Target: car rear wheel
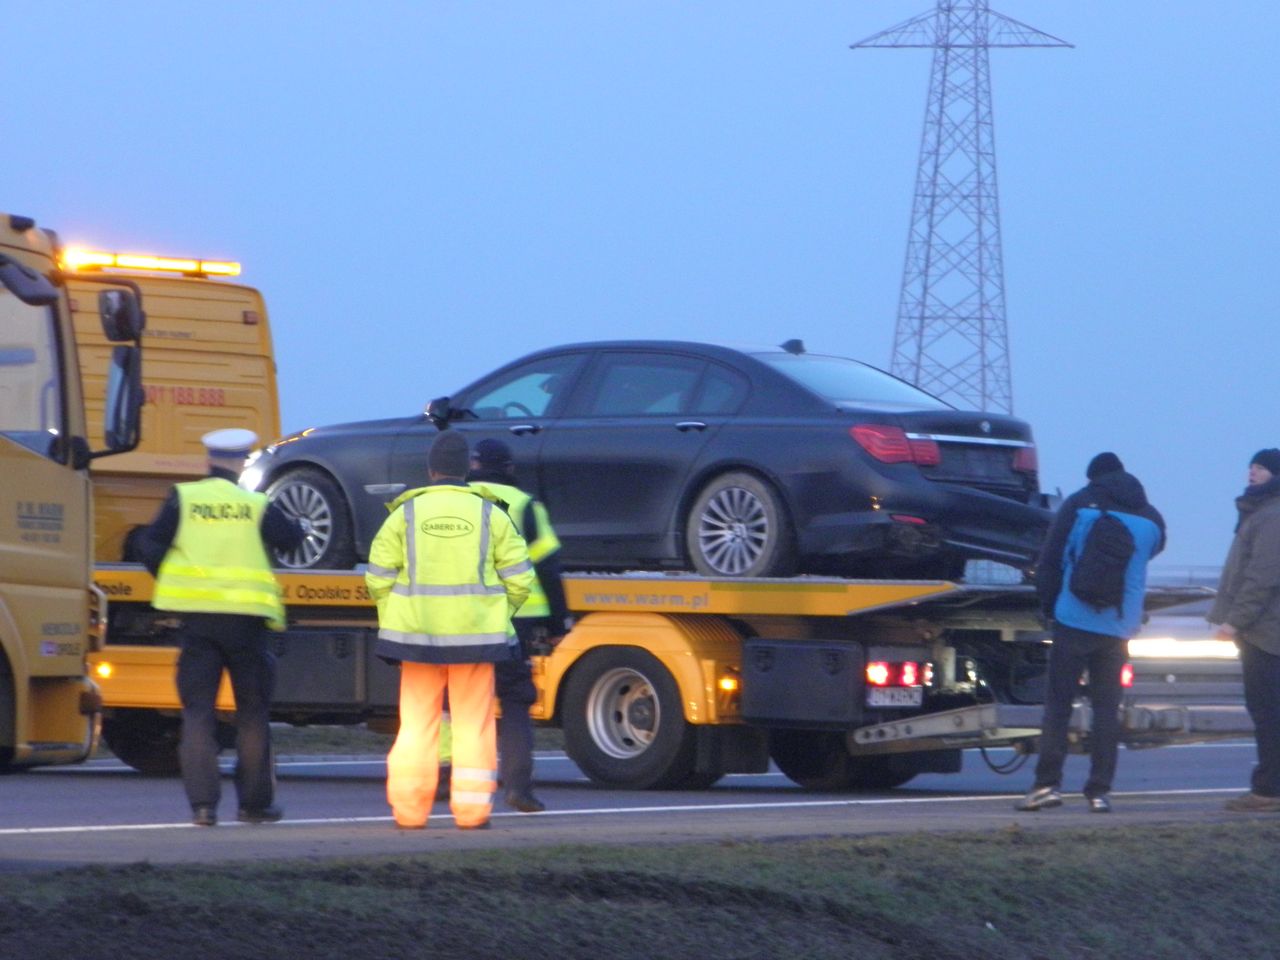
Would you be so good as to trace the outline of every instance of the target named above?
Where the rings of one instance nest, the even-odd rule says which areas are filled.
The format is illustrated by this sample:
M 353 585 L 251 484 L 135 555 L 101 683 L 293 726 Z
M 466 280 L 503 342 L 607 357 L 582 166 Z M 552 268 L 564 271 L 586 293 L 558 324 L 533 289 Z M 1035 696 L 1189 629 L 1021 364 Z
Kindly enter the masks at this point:
M 328 475 L 313 467 L 304 467 L 285 474 L 270 484 L 266 492 L 269 499 L 303 524 L 306 535 L 302 544 L 293 550 L 275 554 L 275 560 L 283 567 L 299 569 L 351 569 L 358 562 L 353 539 L 350 513 L 340 489 Z
M 744 472 L 731 472 L 714 478 L 702 489 L 692 507 L 686 526 L 686 541 L 694 568 L 704 575 L 744 577 L 790 576 L 795 570 L 794 536 L 779 496 L 764 480 Z

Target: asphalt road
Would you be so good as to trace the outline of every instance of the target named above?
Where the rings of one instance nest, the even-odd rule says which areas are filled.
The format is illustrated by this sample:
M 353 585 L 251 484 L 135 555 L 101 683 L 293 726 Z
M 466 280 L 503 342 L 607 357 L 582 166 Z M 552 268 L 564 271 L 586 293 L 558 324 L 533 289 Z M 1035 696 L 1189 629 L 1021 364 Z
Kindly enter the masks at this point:
M 895 791 L 855 794 L 813 793 L 798 788 L 780 774 L 728 776 L 709 790 L 690 792 L 619 791 L 593 786 L 563 754 L 538 754 L 537 790 L 550 809 L 541 815 L 518 814 L 498 805 L 489 831 L 455 830 L 445 802 L 440 802 L 426 831 L 395 830 L 385 800 L 381 757 L 293 757 L 280 760 L 278 799 L 286 807 L 286 820 L 277 825 L 249 826 L 236 823 L 232 785 L 226 780 L 220 815 L 228 821 L 212 829 L 191 827 L 179 781 L 145 777 L 112 760 L 0 777 L 0 870 L 54 869 L 79 865 L 140 862 L 185 863 L 284 858 L 308 859 L 415 853 L 434 850 L 584 843 L 649 843 L 895 833 L 906 831 L 1044 829 L 1073 825 L 1122 827 L 1139 823 L 1196 822 L 1234 817 L 1222 811 L 1222 800 L 1244 789 L 1254 756 L 1252 740 L 1122 752 L 1114 794 L 1115 812 L 1105 817 L 1088 813 L 1079 794 L 1069 795 L 1063 808 L 1028 815 L 1013 811 L 1012 802 L 1031 782 L 1031 763 L 1009 777 L 991 772 L 978 752 L 967 753 L 963 772 L 953 775 L 923 775 Z M 1073 757 L 1068 760 L 1066 788 L 1080 789 L 1088 759 Z M 993 751 L 992 761 L 1007 762 L 1011 752 Z

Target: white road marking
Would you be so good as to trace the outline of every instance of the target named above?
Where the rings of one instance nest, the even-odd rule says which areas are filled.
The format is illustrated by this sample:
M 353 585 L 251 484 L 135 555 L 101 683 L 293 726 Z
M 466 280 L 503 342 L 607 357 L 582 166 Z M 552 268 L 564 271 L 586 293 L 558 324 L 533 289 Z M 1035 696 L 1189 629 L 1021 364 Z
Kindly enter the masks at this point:
M 936 805 L 998 801 L 1006 803 L 1023 795 L 1018 793 L 1001 795 L 780 801 L 741 803 L 678 804 L 636 807 L 551 810 L 536 814 L 512 812 L 495 812 L 491 819 L 562 817 L 796 809 L 807 808 L 843 808 Z M 158 824 L 133 824 L 0 828 L 0 836 L 18 836 L 107 833 L 140 830 L 208 830 L 187 822 Z M 268 827 L 230 822 L 216 829 L 227 827 L 265 829 L 294 826 L 326 826 L 392 823 L 391 816 L 288 819 Z M 1199 788 L 1113 792 L 1112 797 L 1184 797 L 1239 793 L 1239 787 L 1226 788 Z M 452 820 L 451 814 L 433 814 L 432 820 Z

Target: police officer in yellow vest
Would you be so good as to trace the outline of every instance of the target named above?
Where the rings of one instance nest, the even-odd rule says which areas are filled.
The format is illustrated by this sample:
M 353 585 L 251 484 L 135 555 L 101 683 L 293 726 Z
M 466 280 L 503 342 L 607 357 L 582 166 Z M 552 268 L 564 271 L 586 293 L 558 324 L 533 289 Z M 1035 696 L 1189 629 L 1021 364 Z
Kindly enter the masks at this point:
M 151 605 L 157 609 L 181 613 L 181 650 L 177 667 L 177 686 L 183 709 L 179 753 L 184 783 L 196 826 L 215 826 L 220 790 L 215 699 L 224 668 L 230 675 L 236 706 L 238 820 L 250 823 L 278 822 L 283 812 L 274 802 L 274 774 L 269 725 L 269 707 L 274 681 L 274 660 L 267 646 L 266 628 L 283 629 L 285 612 L 267 549 L 294 550 L 305 537 L 300 524 L 261 494 L 242 490 L 236 483 L 245 458 L 259 440 L 251 430 L 225 428 L 203 436 L 210 474 L 203 480 L 176 484 L 156 518 L 139 542 L 143 562 L 157 579 Z
M 446 688 L 452 724 L 452 764 L 450 803 L 456 826 L 469 830 L 488 826 L 497 779 L 494 686 L 494 663 L 510 659 L 516 639 L 510 618 L 529 594 L 535 578 L 524 541 L 503 509 L 467 486 L 468 444 L 461 434 L 448 430 L 436 436 L 428 455 L 429 486 L 401 494 L 371 545 L 365 583 L 378 606 L 379 636 L 375 651 L 381 658 L 401 663 L 400 728 L 387 759 L 387 796 L 398 828 L 425 828 L 439 781 L 438 745 Z
M 508 805 L 522 812 L 542 812 L 546 806 L 532 791 L 533 757 L 533 733 L 528 710 L 536 698 L 529 657 L 532 648 L 547 650 L 557 645 L 572 625 L 561 579 L 559 556 L 560 545 L 544 505 L 517 486 L 511 451 L 501 440 L 481 439 L 472 451 L 469 485 L 503 504 L 513 522 L 526 541 L 536 577 L 531 594 L 514 618 L 514 625 L 521 642 L 515 657 L 495 664 L 495 686 L 502 713 L 497 727 L 500 776 Z

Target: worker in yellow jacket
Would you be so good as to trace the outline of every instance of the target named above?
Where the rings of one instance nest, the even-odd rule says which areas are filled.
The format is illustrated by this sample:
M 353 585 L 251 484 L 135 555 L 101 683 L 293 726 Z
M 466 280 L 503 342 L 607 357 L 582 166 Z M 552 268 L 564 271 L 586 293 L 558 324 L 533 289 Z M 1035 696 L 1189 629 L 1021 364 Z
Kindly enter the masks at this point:
M 428 454 L 429 486 L 401 494 L 371 545 L 365 582 L 378 607 L 379 631 L 376 652 L 383 659 L 401 663 L 400 729 L 388 756 L 387 795 L 397 826 L 408 830 L 426 827 L 439 778 L 438 750 L 444 698 L 447 689 L 452 723 L 452 766 L 450 805 L 458 828 L 473 829 L 488 826 L 497 782 L 494 663 L 509 659 L 517 640 L 510 619 L 529 594 L 535 576 L 524 540 L 501 508 L 466 485 L 470 451 L 463 435 L 447 430 L 436 437 Z
M 497 724 L 500 774 L 507 805 L 526 813 L 542 812 L 546 805 L 533 793 L 533 731 L 529 713 L 536 696 L 529 656 L 534 652 L 548 654 L 572 627 L 561 577 L 559 558 L 560 543 L 543 504 L 518 486 L 511 449 L 501 440 L 481 439 L 472 449 L 469 479 L 471 487 L 499 501 L 525 539 L 536 576 L 532 592 L 515 616 L 514 625 L 521 644 L 513 659 L 495 664 L 495 688 L 502 712 Z

